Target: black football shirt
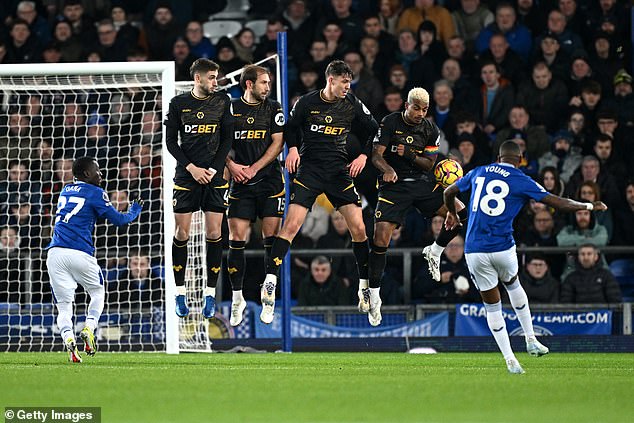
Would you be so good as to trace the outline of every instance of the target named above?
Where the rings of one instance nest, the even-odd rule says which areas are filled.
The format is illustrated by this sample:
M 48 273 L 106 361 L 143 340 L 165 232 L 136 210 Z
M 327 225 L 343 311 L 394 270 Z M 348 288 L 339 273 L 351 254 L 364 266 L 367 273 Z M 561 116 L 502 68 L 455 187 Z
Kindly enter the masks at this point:
M 279 102 L 269 99 L 255 103 L 248 103 L 243 97 L 232 100 L 233 115 L 235 122 L 233 138 L 234 161 L 240 164 L 251 165 L 260 159 L 272 143 L 271 134 L 281 133 L 284 129 L 285 120 L 282 108 Z M 255 184 L 274 171 L 279 173 L 280 169 L 279 161 L 276 159 L 258 172 L 248 183 Z

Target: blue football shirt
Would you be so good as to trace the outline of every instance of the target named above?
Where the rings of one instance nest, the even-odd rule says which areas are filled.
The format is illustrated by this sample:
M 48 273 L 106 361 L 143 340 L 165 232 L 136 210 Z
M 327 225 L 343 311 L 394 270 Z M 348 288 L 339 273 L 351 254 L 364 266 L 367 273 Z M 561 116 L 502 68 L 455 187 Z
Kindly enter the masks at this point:
M 471 190 L 468 225 L 465 243 L 465 253 L 505 251 L 515 245 L 513 237 L 513 221 L 524 205 L 529 199 L 542 200 L 548 193 L 544 188 L 521 171 L 509 164 L 503 163 L 494 163 L 489 165 L 477 167 L 471 171 L 456 183 L 461 192 Z
M 121 213 L 114 208 L 106 192 L 98 186 L 82 182 L 78 182 L 64 186 L 58 200 L 55 223 L 52 239 L 47 248 L 60 247 L 78 250 L 93 255 L 95 250 L 92 237 L 96 220 L 100 218 L 106 219 L 113 224 L 119 226 L 130 223 L 140 214 L 142 207 L 135 202 L 127 213 Z

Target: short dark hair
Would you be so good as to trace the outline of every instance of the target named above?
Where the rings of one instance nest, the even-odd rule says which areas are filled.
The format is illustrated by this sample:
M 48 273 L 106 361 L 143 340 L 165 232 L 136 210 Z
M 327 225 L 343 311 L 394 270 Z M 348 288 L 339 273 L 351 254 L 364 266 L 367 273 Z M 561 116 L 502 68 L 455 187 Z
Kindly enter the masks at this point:
M 516 156 L 520 156 L 521 155 L 521 151 L 519 146 L 515 141 L 511 140 L 507 140 L 502 143 L 499 149 L 499 156 L 512 155 Z
M 596 94 L 600 95 L 602 93 L 602 89 L 600 83 L 594 80 L 588 79 L 584 81 L 583 81 L 581 85 L 581 93 L 587 92 L 586 93 Z
M 89 167 L 94 165 L 95 159 L 91 157 L 82 157 L 77 159 L 73 162 L 72 171 L 74 177 L 79 178 L 84 178 L 84 172 L 88 171 L 91 168 Z
M 500 73 L 500 68 L 499 66 L 494 60 L 490 59 L 485 59 L 481 61 L 480 66 L 480 70 L 486 66 L 493 65 L 497 73 Z
M 195 73 L 206 73 L 210 71 L 214 71 L 219 70 L 219 65 L 211 60 L 204 58 L 199 58 L 193 62 L 190 68 L 190 75 L 193 80 Z
M 348 76 L 353 79 L 354 74 L 351 68 L 344 61 L 340 60 L 334 60 L 329 63 L 327 67 L 325 72 L 326 78 L 330 76 Z
M 268 69 L 261 66 L 255 65 L 246 65 L 243 69 L 240 79 L 240 86 L 242 89 L 246 89 L 246 81 L 250 81 L 255 83 L 257 79 L 260 74 L 269 73 Z
M 595 145 L 600 142 L 606 142 L 610 141 L 613 145 L 613 137 L 612 137 L 608 134 L 603 133 L 599 133 L 596 138 L 595 141 Z

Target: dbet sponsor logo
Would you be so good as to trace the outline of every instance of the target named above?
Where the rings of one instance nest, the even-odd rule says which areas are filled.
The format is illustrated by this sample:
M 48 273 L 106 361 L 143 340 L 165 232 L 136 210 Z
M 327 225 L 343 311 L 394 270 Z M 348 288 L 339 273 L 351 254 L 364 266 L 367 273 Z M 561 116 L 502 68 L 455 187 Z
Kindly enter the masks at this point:
M 344 132 L 345 128 L 343 127 L 336 127 L 328 125 L 324 125 L 312 124 L 310 126 L 310 130 L 313 132 L 321 133 L 327 135 L 340 135 Z
M 218 124 L 188 124 L 184 126 L 184 132 L 190 134 L 212 134 L 216 132 Z
M 243 140 L 248 139 L 264 139 L 266 135 L 266 130 L 242 130 L 240 131 L 235 131 L 234 134 L 234 138 Z

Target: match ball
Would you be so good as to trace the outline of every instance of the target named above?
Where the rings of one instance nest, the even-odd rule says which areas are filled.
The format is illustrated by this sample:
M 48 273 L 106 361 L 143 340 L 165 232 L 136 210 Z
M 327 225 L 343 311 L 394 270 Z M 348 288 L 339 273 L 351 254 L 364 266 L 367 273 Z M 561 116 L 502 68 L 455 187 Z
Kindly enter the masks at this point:
M 444 159 L 439 162 L 436 166 L 434 170 L 434 175 L 436 180 L 438 184 L 445 188 L 449 186 L 457 181 L 463 177 L 463 171 L 461 165 L 456 161 L 452 159 Z

